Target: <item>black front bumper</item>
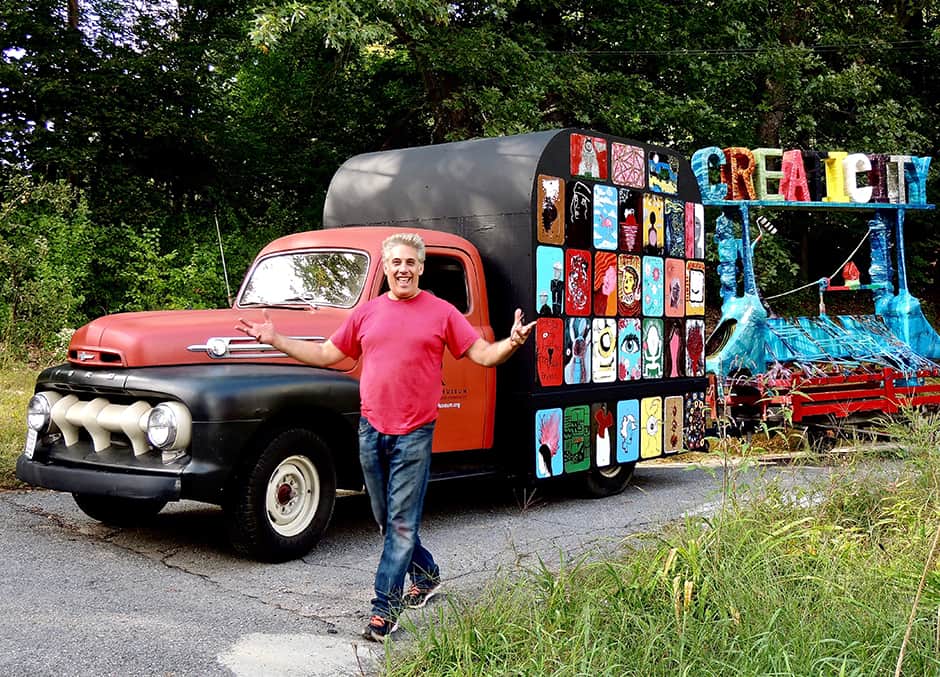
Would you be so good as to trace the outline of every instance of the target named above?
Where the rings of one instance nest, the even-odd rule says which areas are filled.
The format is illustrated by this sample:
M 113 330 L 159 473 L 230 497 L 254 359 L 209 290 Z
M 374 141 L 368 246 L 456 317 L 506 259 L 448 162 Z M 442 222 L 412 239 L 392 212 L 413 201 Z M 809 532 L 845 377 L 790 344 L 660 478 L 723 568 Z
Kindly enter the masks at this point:
M 141 499 L 157 499 L 171 501 L 179 500 L 181 495 L 181 481 L 178 476 L 156 475 L 89 469 L 42 463 L 20 454 L 16 466 L 16 477 L 22 481 L 37 486 L 61 491 Z

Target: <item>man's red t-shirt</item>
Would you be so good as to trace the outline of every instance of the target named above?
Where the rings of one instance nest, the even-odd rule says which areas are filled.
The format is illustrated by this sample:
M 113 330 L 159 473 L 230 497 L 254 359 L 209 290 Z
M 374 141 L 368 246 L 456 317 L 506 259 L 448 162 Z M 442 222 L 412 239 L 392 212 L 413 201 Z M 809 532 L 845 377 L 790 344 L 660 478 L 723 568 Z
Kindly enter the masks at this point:
M 451 304 L 427 292 L 421 291 L 414 297 L 404 300 L 393 300 L 384 294 L 356 309 L 330 339 L 335 346 L 346 355 L 355 359 L 364 357 L 360 381 L 361 413 L 379 432 L 396 435 L 406 434 L 436 419 L 442 392 L 442 366 L 444 346 L 456 357 L 461 357 L 480 336 L 463 315 Z

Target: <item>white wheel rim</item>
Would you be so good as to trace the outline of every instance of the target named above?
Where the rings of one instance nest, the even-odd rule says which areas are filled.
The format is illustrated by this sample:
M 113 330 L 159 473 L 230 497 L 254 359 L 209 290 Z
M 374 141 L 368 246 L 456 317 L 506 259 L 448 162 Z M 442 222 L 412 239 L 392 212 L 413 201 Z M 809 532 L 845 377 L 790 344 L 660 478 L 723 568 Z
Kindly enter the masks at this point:
M 280 536 L 291 537 L 300 534 L 310 525 L 316 513 L 320 495 L 320 479 L 316 468 L 307 456 L 295 455 L 283 460 L 273 472 L 269 480 L 266 492 L 266 509 L 270 525 Z
M 598 469 L 598 473 L 602 476 L 609 479 L 616 478 L 619 474 L 621 470 L 621 466 L 616 464 L 607 467 Z

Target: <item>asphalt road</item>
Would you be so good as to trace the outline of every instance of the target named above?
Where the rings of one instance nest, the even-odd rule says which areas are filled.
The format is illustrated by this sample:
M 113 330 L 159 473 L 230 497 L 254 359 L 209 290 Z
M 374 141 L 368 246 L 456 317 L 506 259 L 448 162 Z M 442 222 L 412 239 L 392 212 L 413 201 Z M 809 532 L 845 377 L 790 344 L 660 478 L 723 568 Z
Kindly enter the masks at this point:
M 196 503 L 170 504 L 147 529 L 118 530 L 103 526 L 80 513 L 69 495 L 46 491 L 0 492 L 0 675 L 253 675 L 306 676 L 375 674 L 384 654 L 380 647 L 358 637 L 366 622 L 380 540 L 364 496 L 340 498 L 330 532 L 306 558 L 274 566 L 236 558 L 225 542 L 219 509 Z M 442 567 L 447 595 L 457 597 L 485 594 L 487 583 L 498 575 L 511 575 L 538 564 L 608 551 L 632 534 L 649 531 L 679 516 L 713 512 L 719 499 L 722 469 L 654 465 L 638 467 L 633 483 L 622 495 L 600 500 L 581 499 L 557 490 L 526 497 L 499 484 L 484 481 L 435 483 L 429 491 L 421 537 Z M 781 466 L 768 469 L 763 479 L 746 474 L 752 484 L 777 478 L 783 483 L 803 485 L 830 472 L 824 469 Z M 418 627 L 447 603 L 434 599 Z M 396 644 L 407 642 L 408 631 L 396 632 Z

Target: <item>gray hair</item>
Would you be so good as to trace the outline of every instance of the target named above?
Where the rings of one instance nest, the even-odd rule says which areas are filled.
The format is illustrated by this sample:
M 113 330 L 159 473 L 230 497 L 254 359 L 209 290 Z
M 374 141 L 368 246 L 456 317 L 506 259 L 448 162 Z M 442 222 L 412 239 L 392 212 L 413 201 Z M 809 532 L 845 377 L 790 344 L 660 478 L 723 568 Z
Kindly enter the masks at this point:
M 383 261 L 386 262 L 391 258 L 391 250 L 398 245 L 404 245 L 412 248 L 416 250 L 418 262 L 422 264 L 425 260 L 426 254 L 425 242 L 417 233 L 396 233 L 386 238 L 382 244 L 382 251 Z

